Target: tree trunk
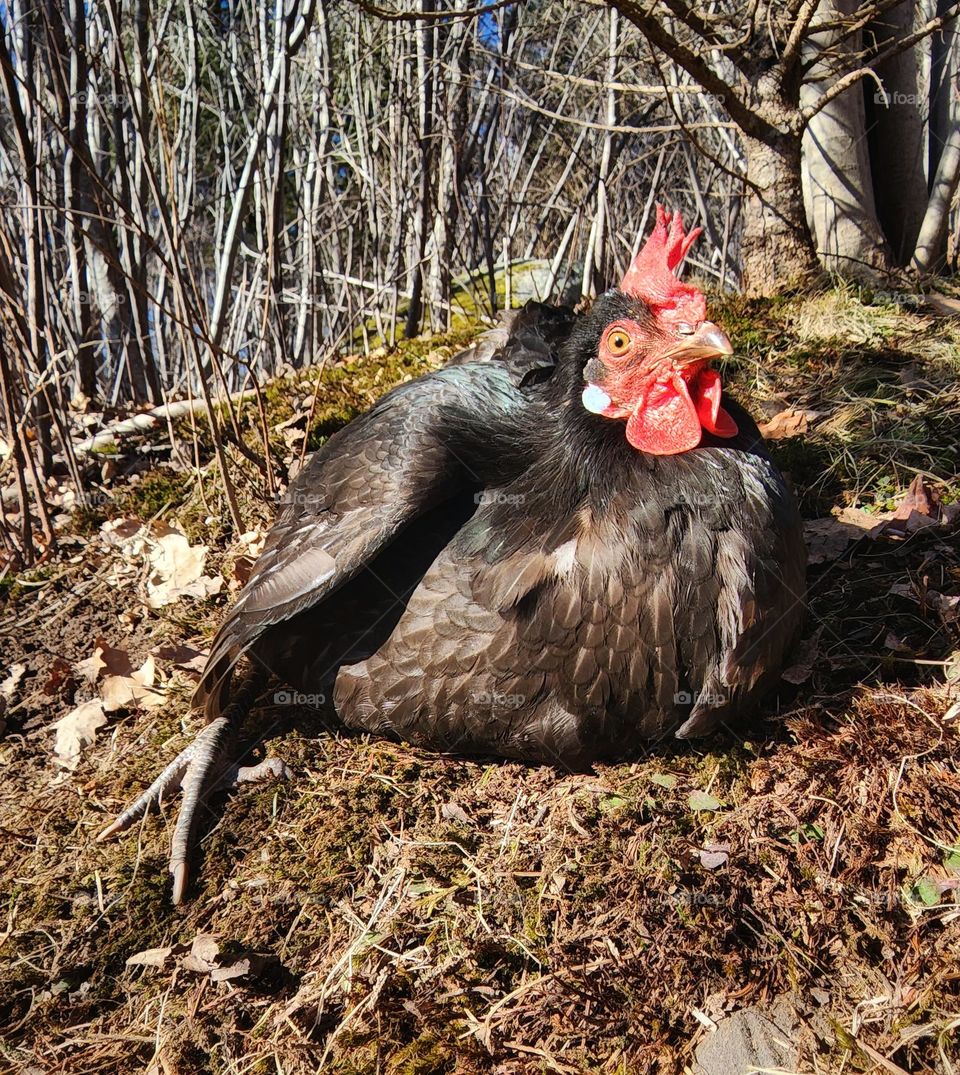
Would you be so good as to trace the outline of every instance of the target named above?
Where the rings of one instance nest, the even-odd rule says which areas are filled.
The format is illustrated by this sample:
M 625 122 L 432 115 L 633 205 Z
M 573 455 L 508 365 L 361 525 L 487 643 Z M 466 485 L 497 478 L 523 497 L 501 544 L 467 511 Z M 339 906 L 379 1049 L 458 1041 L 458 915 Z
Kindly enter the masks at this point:
M 803 136 L 803 172 L 808 217 L 820 259 L 826 270 L 871 283 L 891 267 L 890 251 L 877 219 L 867 146 L 863 90 L 858 84 L 833 99 L 811 119 Z M 837 30 L 811 35 L 809 48 L 828 58 L 814 63 L 800 93 L 800 107 L 810 107 L 840 74 L 839 62 L 860 49 L 860 33 L 854 34 L 843 42 L 836 42 Z M 856 10 L 855 0 L 823 0 L 818 13 L 824 18 L 835 22 L 850 17 Z
M 786 134 L 779 137 L 762 140 L 744 135 L 743 141 L 746 158 L 746 188 L 743 207 L 743 230 L 741 242 L 742 290 L 747 295 L 769 295 L 804 284 L 820 272 L 804 210 L 800 167 L 801 157 L 799 136 Z
M 945 255 L 950 206 L 960 182 L 960 125 L 955 125 L 950 137 L 942 150 L 928 205 L 920 231 L 912 263 L 913 267 L 922 272 L 931 273 L 942 268 Z
M 431 180 L 435 155 L 433 143 L 433 124 L 435 85 L 434 58 L 435 29 L 429 20 L 421 20 L 416 23 L 416 56 L 419 129 L 419 184 L 408 261 L 409 282 L 408 289 L 410 296 L 405 325 L 405 337 L 409 339 L 419 333 L 422 318 L 425 275 L 424 266 L 432 209 L 433 186 Z M 425 13 L 434 11 L 434 0 L 421 0 L 421 10 Z
M 943 269 L 947 259 L 947 215 L 956 184 L 957 127 L 960 122 L 952 89 L 955 70 L 956 20 L 949 22 L 943 32 L 931 37 L 931 53 L 928 153 L 929 200 L 912 265 L 926 272 L 935 272 Z M 949 8 L 948 0 L 936 0 L 937 15 L 946 14 Z
M 461 148 L 464 140 L 466 102 L 463 73 L 465 67 L 469 70 L 469 55 L 465 21 L 451 21 L 438 42 L 438 55 L 445 58 L 441 83 L 437 89 L 437 103 L 443 117 L 437 163 L 435 206 L 431 227 L 428 269 L 428 295 L 431 329 L 435 331 L 449 331 L 451 314 L 451 263 L 460 212 L 460 183 L 462 176 Z M 465 8 L 465 0 L 454 0 L 453 10 Z
M 897 265 L 905 265 L 913 252 L 924 215 L 927 198 L 927 186 L 924 169 L 925 140 L 916 47 L 904 50 L 877 67 L 877 73 L 883 84 L 883 93 L 870 79 L 864 82 L 869 153 L 877 215 Z M 884 43 L 903 38 L 913 31 L 914 7 L 913 3 L 903 3 L 871 24 L 878 41 Z

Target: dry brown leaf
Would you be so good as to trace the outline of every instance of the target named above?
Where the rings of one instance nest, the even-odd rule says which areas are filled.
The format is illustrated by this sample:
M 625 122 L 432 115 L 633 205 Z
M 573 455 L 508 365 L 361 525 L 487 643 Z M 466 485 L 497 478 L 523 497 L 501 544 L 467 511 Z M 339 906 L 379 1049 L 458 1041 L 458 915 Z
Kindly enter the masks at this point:
M 133 665 L 128 652 L 123 649 L 109 646 L 103 639 L 98 639 L 95 644 L 95 648 L 91 657 L 75 663 L 74 668 L 92 685 L 105 673 L 109 676 L 129 676 L 133 674 Z
M 444 803 L 441 807 L 441 814 L 444 819 L 453 820 L 469 825 L 474 823 L 462 806 L 452 801 Z
M 123 546 L 143 536 L 146 526 L 141 520 L 131 517 L 126 517 L 107 521 L 100 528 L 101 535 L 108 544 L 118 546 Z
M 54 697 L 58 695 L 65 683 L 74 681 L 74 665 L 60 656 L 55 656 L 45 668 L 46 678 L 42 686 L 43 695 Z
M 76 662 L 74 666 L 77 672 L 92 685 L 99 678 L 100 674 L 107 665 L 103 658 L 103 650 L 98 646 L 90 657 L 80 661 Z
M 200 673 L 204 668 L 208 654 L 207 650 L 199 650 L 186 644 L 161 647 L 156 654 L 157 658 L 172 665 L 178 669 L 192 673 Z
M 237 540 L 237 547 L 238 551 L 245 555 L 255 558 L 259 557 L 264 547 L 268 531 L 262 527 L 257 526 L 253 529 L 242 534 Z
M 54 748 L 57 764 L 73 772 L 79 764 L 83 749 L 95 741 L 96 731 L 105 724 L 107 720 L 102 702 L 98 699 L 93 699 L 78 706 L 52 725 L 52 729 L 56 731 L 56 738 Z
M 259 974 L 273 959 L 259 955 L 255 953 L 251 953 L 230 964 L 219 966 L 210 972 L 210 977 L 213 982 L 225 981 Z
M 808 563 L 812 565 L 831 561 L 843 554 L 851 542 L 859 540 L 864 537 L 875 537 L 882 530 L 883 522 L 876 517 L 853 507 L 836 510 L 831 516 L 804 522 L 804 530 L 808 553 Z
M 127 675 L 112 675 L 105 678 L 99 689 L 105 710 L 111 712 L 120 708 L 152 708 L 164 702 L 163 694 L 153 689 L 156 681 L 156 666 L 153 656 L 148 656 L 141 667 Z
M 809 428 L 809 412 L 788 408 L 776 414 L 768 421 L 760 424 L 758 428 L 764 439 L 771 440 L 785 439 L 805 434 Z
M 162 967 L 174 950 L 173 946 L 168 946 L 164 947 L 154 948 L 144 950 L 129 957 L 126 961 L 126 966 L 143 966 Z
M 214 578 L 203 574 L 208 547 L 204 545 L 191 546 L 186 536 L 178 531 L 169 530 L 153 539 L 148 558 L 150 572 L 146 585 L 149 605 L 153 608 L 159 608 L 188 596 L 204 599 L 219 592 L 223 583 L 222 577 Z
M 184 957 L 181 964 L 184 969 L 200 973 L 208 973 L 216 968 L 221 946 L 211 934 L 198 934 L 192 941 L 190 951 Z
M 917 474 L 893 513 L 892 518 L 899 520 L 908 520 L 915 513 L 935 521 L 939 518 L 939 495 L 936 490 L 927 483 L 922 474 Z
M 799 685 L 805 682 L 810 676 L 819 654 L 819 641 L 823 631 L 822 625 L 809 637 L 801 641 L 795 652 L 793 664 L 781 673 L 781 678 L 794 685 Z
M 190 944 L 180 943 L 170 946 L 147 949 L 130 956 L 126 961 L 126 966 L 164 967 L 171 957 L 178 958 L 181 969 L 198 974 L 208 974 L 213 982 L 229 981 L 258 974 L 266 967 L 275 962 L 275 957 L 262 955 L 254 952 L 243 952 L 236 955 L 229 963 L 221 962 L 221 945 L 212 934 L 198 934 Z
M 245 585 L 249 579 L 256 561 L 253 557 L 243 555 L 237 558 L 233 565 L 233 579 L 230 584 L 231 589 L 238 589 Z
M 122 588 L 141 581 L 146 573 L 147 602 L 151 608 L 159 608 L 185 597 L 193 596 L 203 599 L 219 592 L 223 584 L 222 578 L 205 576 L 203 570 L 208 550 L 204 545 L 192 546 L 184 533 L 166 524 L 145 524 L 136 519 L 129 518 L 105 524 L 101 529 L 101 536 L 105 543 L 118 553 L 106 577 L 111 584 Z
M 705 869 L 712 870 L 716 869 L 727 864 L 730 856 L 730 844 L 719 844 L 707 843 L 699 852 L 700 863 Z
M 912 654 L 913 650 L 904 641 L 892 631 L 888 630 L 884 640 L 884 647 L 896 653 L 903 654 Z
M 923 475 L 918 474 L 914 479 L 894 511 L 883 516 L 885 520 L 884 533 L 894 538 L 909 535 L 926 528 L 942 525 L 948 529 L 957 523 L 954 514 L 941 508 L 939 493 L 926 480 Z
M 831 516 L 804 522 L 804 528 L 808 551 L 808 564 L 822 563 L 835 559 L 843 553 L 851 542 L 866 538 L 874 540 L 885 535 L 894 538 L 928 525 L 937 525 L 938 521 L 911 510 L 906 517 L 896 518 L 896 512 L 875 514 L 852 506 L 833 510 Z
M 164 695 L 141 682 L 135 676 L 131 677 L 112 676 L 105 678 L 99 689 L 104 710 L 109 713 L 122 709 L 145 709 L 158 707 L 164 700 Z
M 0 684 L 0 699 L 9 700 L 14 697 L 19 688 L 26 671 L 26 665 L 22 663 L 15 663 L 8 666 L 7 675 Z
M 844 507 L 833 512 L 834 517 L 842 524 L 852 528 L 856 538 L 862 537 L 875 538 L 883 532 L 884 524 L 887 518 L 886 514 L 874 514 L 859 508 L 851 507 Z

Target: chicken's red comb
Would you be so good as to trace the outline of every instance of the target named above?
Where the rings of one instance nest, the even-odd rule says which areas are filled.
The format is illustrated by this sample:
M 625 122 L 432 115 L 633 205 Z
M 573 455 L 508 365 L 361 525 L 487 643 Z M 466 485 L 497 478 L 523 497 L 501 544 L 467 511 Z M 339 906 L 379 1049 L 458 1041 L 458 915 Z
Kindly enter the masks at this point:
M 704 319 L 706 314 L 705 300 L 700 290 L 677 279 L 676 271 L 702 230 L 698 227 L 685 232 L 680 212 L 668 213 L 661 204 L 656 206 L 656 223 L 653 231 L 629 267 L 620 284 L 620 290 L 641 299 L 661 315 L 666 313 L 695 324 Z

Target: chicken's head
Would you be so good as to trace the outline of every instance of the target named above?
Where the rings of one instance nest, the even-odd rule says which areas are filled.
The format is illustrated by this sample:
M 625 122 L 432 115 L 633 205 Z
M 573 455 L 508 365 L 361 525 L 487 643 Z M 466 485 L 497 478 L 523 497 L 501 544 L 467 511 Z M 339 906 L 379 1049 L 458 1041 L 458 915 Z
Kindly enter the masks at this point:
M 704 430 L 723 438 L 735 437 L 739 429 L 731 416 L 722 408 L 720 375 L 707 365 L 711 359 L 732 353 L 731 343 L 719 327 L 706 319 L 706 302 L 701 290 L 678 279 L 677 269 L 700 232 L 699 227 L 685 233 L 680 213 L 669 214 L 659 205 L 655 229 L 629 268 L 616 293 L 632 301 L 602 328 L 596 356 L 586 363 L 582 401 L 588 411 L 613 419 L 626 419 L 626 436 L 632 447 L 652 455 L 674 455 L 698 446 Z

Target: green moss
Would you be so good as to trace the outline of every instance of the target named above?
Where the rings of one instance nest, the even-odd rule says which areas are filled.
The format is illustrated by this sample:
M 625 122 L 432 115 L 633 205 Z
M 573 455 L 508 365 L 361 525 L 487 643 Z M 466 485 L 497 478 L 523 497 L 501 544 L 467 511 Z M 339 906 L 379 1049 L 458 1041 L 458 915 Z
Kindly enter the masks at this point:
M 97 533 L 105 522 L 111 517 L 101 504 L 91 504 L 87 505 L 81 504 L 71 512 L 69 528 L 71 532 L 80 536 L 89 537 Z
M 437 1075 L 455 1070 L 458 1064 L 459 1050 L 455 1042 L 445 1041 L 432 1030 L 428 1030 L 412 1042 L 398 1049 L 387 1061 L 383 1069 L 386 1075 Z
M 0 603 L 14 603 L 20 597 L 38 586 L 56 577 L 56 567 L 52 564 L 46 564 L 19 572 L 15 574 L 11 573 L 0 576 Z
M 117 503 L 120 514 L 128 514 L 144 520 L 151 519 L 183 504 L 190 489 L 191 476 L 180 473 L 165 468 L 145 472 L 136 483 L 132 483 L 118 494 Z

